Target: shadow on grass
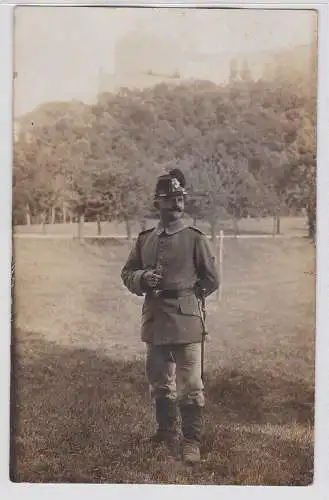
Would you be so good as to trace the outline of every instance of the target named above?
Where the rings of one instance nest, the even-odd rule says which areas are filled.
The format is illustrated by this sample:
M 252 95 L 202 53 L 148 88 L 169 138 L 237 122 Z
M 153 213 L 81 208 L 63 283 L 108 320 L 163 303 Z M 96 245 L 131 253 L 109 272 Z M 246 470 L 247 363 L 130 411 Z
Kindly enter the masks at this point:
M 267 424 L 282 425 L 292 423 L 314 425 L 314 389 L 302 381 L 292 381 L 276 375 L 261 373 L 256 373 L 252 375 L 232 370 L 223 370 L 222 372 L 210 373 L 206 378 L 207 397 L 210 404 L 218 407 L 226 420 L 230 422 L 254 424 Z
M 10 478 L 15 482 L 123 483 L 234 484 L 283 484 L 298 485 L 309 484 L 312 479 L 313 447 L 307 436 L 298 440 L 293 432 L 281 436 L 261 433 L 252 429 L 245 431 L 242 427 L 251 422 L 262 424 L 273 421 L 288 425 L 292 422 L 312 421 L 310 412 L 303 407 L 310 397 L 306 387 L 288 387 L 291 399 L 274 409 L 266 399 L 272 388 L 262 381 L 236 373 L 210 374 L 207 389 L 208 404 L 206 414 L 207 427 L 203 445 L 204 462 L 195 471 L 183 466 L 180 462 L 170 458 L 165 449 L 152 450 L 147 438 L 154 428 L 154 419 L 149 397 L 143 362 L 138 360 L 130 362 L 116 361 L 105 356 L 100 352 L 71 348 L 64 348 L 33 333 L 17 331 L 13 352 L 11 442 Z

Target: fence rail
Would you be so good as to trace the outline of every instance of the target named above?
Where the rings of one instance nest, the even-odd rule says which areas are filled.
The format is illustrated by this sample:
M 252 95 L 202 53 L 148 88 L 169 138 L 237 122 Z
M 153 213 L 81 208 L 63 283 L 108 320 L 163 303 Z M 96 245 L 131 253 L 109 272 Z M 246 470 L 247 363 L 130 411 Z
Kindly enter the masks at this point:
M 119 239 L 128 241 L 127 236 L 121 234 L 103 235 L 83 235 L 79 236 L 71 234 L 56 234 L 22 233 L 13 233 L 12 236 L 16 239 L 24 238 L 27 239 L 69 239 L 80 240 L 115 239 Z M 248 239 L 257 238 L 286 239 L 305 238 L 306 236 L 302 234 L 281 234 L 277 235 L 269 234 L 242 234 L 238 235 L 230 234 L 223 234 L 223 239 Z M 220 239 L 221 235 L 216 235 L 216 239 Z M 205 235 L 210 239 L 211 239 L 211 235 Z M 136 239 L 137 236 L 133 236 L 132 239 Z

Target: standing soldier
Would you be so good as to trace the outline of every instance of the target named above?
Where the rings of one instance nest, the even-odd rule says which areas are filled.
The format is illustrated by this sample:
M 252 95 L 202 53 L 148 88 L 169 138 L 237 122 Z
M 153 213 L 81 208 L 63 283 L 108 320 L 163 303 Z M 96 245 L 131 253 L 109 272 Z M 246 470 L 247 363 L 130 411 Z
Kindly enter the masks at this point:
M 181 414 L 183 439 L 182 446 L 183 461 L 188 464 L 198 463 L 200 459 L 200 444 L 203 427 L 204 389 L 201 371 L 202 344 L 203 340 L 204 326 L 200 312 L 198 299 L 203 292 L 205 298 L 219 287 L 219 280 L 215 265 L 215 260 L 206 237 L 198 228 L 184 225 L 183 216 L 186 193 L 184 176 L 180 169 L 174 169 L 170 173 L 159 177 L 156 185 L 154 203 L 160 214 L 160 220 L 157 227 L 141 232 L 120 274 L 124 284 L 131 292 L 139 296 L 145 296 L 142 312 L 142 323 L 141 336 L 147 347 L 146 372 L 156 409 L 157 431 L 151 439 L 156 443 L 164 442 L 170 447 L 175 446 L 178 438 L 177 426 L 178 406 Z

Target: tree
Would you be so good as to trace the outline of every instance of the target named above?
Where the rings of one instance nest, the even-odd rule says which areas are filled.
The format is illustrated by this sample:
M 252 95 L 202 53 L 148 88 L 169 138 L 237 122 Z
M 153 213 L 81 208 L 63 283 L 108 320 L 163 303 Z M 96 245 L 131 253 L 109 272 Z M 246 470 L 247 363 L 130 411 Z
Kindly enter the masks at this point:
M 127 234 L 131 238 L 131 221 L 141 221 L 152 212 L 153 191 L 156 177 L 164 171 L 177 166 L 184 170 L 192 193 L 187 209 L 194 219 L 205 217 L 210 224 L 213 238 L 220 218 L 231 218 L 237 231 L 239 219 L 248 214 L 255 216 L 273 215 L 279 230 L 280 214 L 308 206 L 310 226 L 315 212 L 315 161 L 316 153 L 315 130 L 315 97 L 302 78 L 289 81 L 252 81 L 245 66 L 245 80 L 220 86 L 208 81 L 189 81 L 161 84 L 141 90 L 121 89 L 115 94 L 102 94 L 96 104 L 89 106 L 82 103 L 50 103 L 38 109 L 23 122 L 21 136 L 15 146 L 14 177 L 14 205 L 15 217 L 29 219 L 26 207 L 36 216 L 46 213 L 50 221 L 56 213 L 61 213 L 61 220 L 66 220 L 66 211 L 77 217 L 96 220 L 99 234 L 101 219 L 119 219 L 126 222 Z

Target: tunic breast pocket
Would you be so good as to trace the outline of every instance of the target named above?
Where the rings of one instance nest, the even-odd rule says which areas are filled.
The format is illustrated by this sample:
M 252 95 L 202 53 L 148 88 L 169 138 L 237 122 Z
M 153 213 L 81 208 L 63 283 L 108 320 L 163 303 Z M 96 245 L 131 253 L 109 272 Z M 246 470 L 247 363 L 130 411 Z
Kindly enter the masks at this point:
M 179 297 L 178 302 L 179 300 L 179 310 L 181 314 L 185 315 L 200 316 L 200 315 L 197 298 L 194 295 L 192 296 Z

